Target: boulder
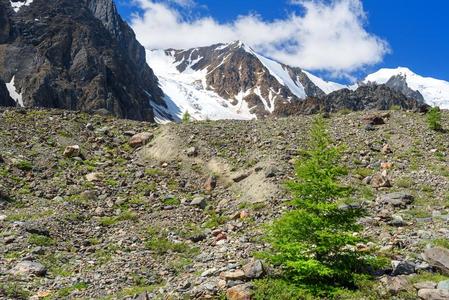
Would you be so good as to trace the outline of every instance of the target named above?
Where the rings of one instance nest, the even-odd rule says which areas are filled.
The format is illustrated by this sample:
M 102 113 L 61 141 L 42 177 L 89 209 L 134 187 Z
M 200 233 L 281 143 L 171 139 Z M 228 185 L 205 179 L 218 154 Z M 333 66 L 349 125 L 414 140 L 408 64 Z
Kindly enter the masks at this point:
M 392 261 L 392 265 L 393 269 L 392 276 L 403 275 L 409 275 L 415 273 L 415 264 L 412 263 L 407 261 Z
M 251 300 L 252 298 L 252 293 L 250 285 L 245 284 L 241 284 L 228 289 L 226 293 L 227 299 L 230 300 Z
M 191 202 L 190 205 L 200 207 L 202 209 L 206 208 L 207 203 L 205 197 L 200 196 L 196 196 Z
M 143 133 L 139 133 L 132 136 L 129 141 L 129 145 L 134 148 L 137 148 L 142 146 L 146 144 L 153 138 L 153 134 L 149 132 L 141 132 Z
M 242 270 L 236 270 L 234 271 L 228 271 L 220 273 L 220 278 L 224 280 L 241 280 L 245 278 L 245 272 Z
M 444 289 L 449 290 L 449 280 L 443 280 L 445 281 L 440 281 L 438 284 L 437 288 L 440 289 Z
M 94 172 L 86 175 L 86 180 L 90 182 L 97 182 L 101 181 L 104 177 L 104 174 L 101 172 Z
M 72 157 L 76 157 L 80 156 L 81 152 L 80 150 L 80 146 L 78 145 L 71 145 L 66 147 L 63 153 L 64 157 L 70 158 Z
M 45 267 L 41 264 L 37 262 L 27 261 L 23 261 L 19 263 L 14 267 L 14 268 L 10 270 L 10 273 L 16 276 L 25 275 L 30 275 L 43 276 L 45 275 L 47 271 Z
M 247 263 L 244 267 L 243 265 L 243 270 L 245 274 L 246 278 L 250 279 L 254 279 L 262 277 L 264 274 L 264 268 L 262 262 L 259 260 L 255 260 L 255 261 Z
M 437 285 L 435 282 L 430 281 L 426 281 L 424 282 L 419 282 L 415 284 L 414 283 L 414 287 L 418 290 L 425 289 L 435 289 Z
M 372 176 L 370 183 L 373 188 L 391 187 L 391 183 L 387 175 L 383 173 L 377 173 Z
M 435 268 L 439 270 L 443 273 L 447 275 L 449 275 L 449 250 L 444 248 L 438 247 L 433 247 L 435 248 L 430 248 L 425 250 L 425 251 L 422 255 L 425 261 L 430 265 Z
M 404 207 L 414 202 L 414 198 L 412 195 L 402 192 L 394 192 L 396 193 L 392 193 L 380 196 L 379 200 L 380 202 L 385 204 L 389 204 L 395 207 Z
M 418 296 L 420 299 L 427 300 L 445 300 L 449 299 L 449 290 L 445 289 L 422 289 L 418 291 Z

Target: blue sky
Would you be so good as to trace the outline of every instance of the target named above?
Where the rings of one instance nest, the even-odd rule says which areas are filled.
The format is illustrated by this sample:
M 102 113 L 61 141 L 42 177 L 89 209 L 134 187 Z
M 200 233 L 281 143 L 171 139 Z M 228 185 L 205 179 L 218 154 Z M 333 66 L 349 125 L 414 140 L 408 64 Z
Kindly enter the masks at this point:
M 280 51 L 278 41 L 267 41 L 274 47 L 268 48 L 263 46 L 264 39 L 252 41 L 266 55 L 287 63 L 304 65 L 320 74 L 327 74 L 331 77 L 349 78 L 349 74 L 358 77 L 376 70 L 381 67 L 407 66 L 420 75 L 449 80 L 449 19 L 446 15 L 449 10 L 449 0 L 429 0 L 425 2 L 412 0 L 322 0 L 326 4 L 332 7 L 332 2 L 348 2 L 351 6 L 348 11 L 352 12 L 353 16 L 341 9 L 334 8 L 326 12 L 323 7 L 310 7 L 309 12 L 316 10 L 316 14 L 327 13 L 323 19 L 330 19 L 339 17 L 343 14 L 348 21 L 354 23 L 349 30 L 360 31 L 354 38 L 354 53 L 349 53 L 347 45 L 339 45 L 331 55 L 340 63 L 320 63 L 324 57 L 309 57 L 295 48 L 295 55 L 287 51 Z M 176 35 L 172 40 L 164 39 L 155 44 L 152 42 L 159 33 L 157 26 L 168 27 L 162 23 L 154 23 L 155 15 L 162 15 L 162 11 L 157 11 L 155 6 L 147 6 L 161 4 L 182 19 L 179 26 L 195 23 L 195 20 L 213 20 L 214 25 L 235 23 L 239 16 L 257 16 L 257 20 L 262 24 L 289 19 L 292 14 L 300 16 L 306 14 L 307 8 L 293 4 L 288 0 L 195 0 L 168 0 L 164 1 L 142 0 L 133 6 L 130 1 L 116 0 L 121 13 L 133 26 L 145 46 L 147 39 L 150 47 L 162 45 L 178 46 Z M 204 31 L 198 29 L 204 22 L 197 22 L 194 28 L 202 37 Z M 276 24 L 270 27 L 274 31 L 269 33 L 283 35 L 276 28 Z M 310 13 L 310 19 L 297 19 L 315 26 L 309 20 L 315 15 Z M 179 47 L 190 46 L 193 41 L 179 43 Z M 365 60 L 355 57 L 366 54 L 371 59 Z M 138 12 L 141 19 L 137 20 L 130 14 Z M 161 31 L 160 35 L 169 36 L 171 32 Z M 147 25 L 156 29 L 144 31 Z M 307 53 L 316 51 L 312 45 Z M 337 35 L 351 34 L 337 31 Z M 308 57 L 307 61 L 302 61 L 300 57 Z M 337 43 L 347 43 L 348 38 Z M 357 8 L 358 3 L 362 4 L 364 8 Z M 347 60 L 354 55 L 354 61 Z M 171 29 L 176 34 L 177 27 Z M 182 5 L 172 4 L 181 1 Z M 371 46 L 376 51 L 369 51 Z M 308 40 L 316 40 L 313 36 Z M 357 16 L 363 12 L 363 17 Z M 320 48 L 326 47 L 326 42 Z M 367 40 L 365 33 L 369 35 Z

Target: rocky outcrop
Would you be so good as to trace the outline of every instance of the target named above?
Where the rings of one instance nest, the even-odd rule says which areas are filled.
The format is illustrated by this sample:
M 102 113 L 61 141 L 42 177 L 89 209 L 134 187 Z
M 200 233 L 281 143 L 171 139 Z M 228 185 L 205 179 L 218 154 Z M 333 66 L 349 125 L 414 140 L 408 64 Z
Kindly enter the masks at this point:
M 388 87 L 403 94 L 407 97 L 410 98 L 415 99 L 423 103 L 424 103 L 424 98 L 420 92 L 418 91 L 413 90 L 408 86 L 407 79 L 405 75 L 397 75 L 392 77 L 384 84 Z
M 16 105 L 15 101 L 11 98 L 7 89 L 6 86 L 5 82 L 0 79 L 0 106 L 14 106 Z
M 341 110 L 361 111 L 364 110 L 387 110 L 396 107 L 407 110 L 424 110 L 427 106 L 422 101 L 408 97 L 401 93 L 390 88 L 385 85 L 370 85 L 360 86 L 357 90 L 353 91 L 348 89 L 339 90 L 320 98 L 312 97 L 302 101 L 282 104 L 275 108 L 274 116 L 285 116 L 297 114 L 310 114 L 322 112 L 337 112 Z
M 43 0 L 35 0 L 28 5 L 23 6 L 15 12 L 11 7 L 10 1 L 0 0 L 0 76 L 7 81 L 14 77 L 16 89 L 22 96 L 24 105 L 30 107 L 47 107 L 86 111 L 105 110 L 119 117 L 153 121 L 152 103 L 165 106 L 157 79 L 145 61 L 145 50 L 137 41 L 131 28 L 121 19 L 112 0 L 84 0 L 80 1 L 62 0 L 47 1 Z

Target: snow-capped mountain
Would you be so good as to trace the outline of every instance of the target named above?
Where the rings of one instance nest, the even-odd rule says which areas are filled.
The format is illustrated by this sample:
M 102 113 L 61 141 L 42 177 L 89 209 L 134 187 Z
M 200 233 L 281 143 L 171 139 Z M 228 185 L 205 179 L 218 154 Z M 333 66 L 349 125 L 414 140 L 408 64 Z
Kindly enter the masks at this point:
M 249 119 L 268 115 L 274 112 L 276 105 L 299 101 L 308 97 L 320 97 L 347 86 L 336 83 L 325 81 L 308 72 L 282 64 L 258 54 L 241 42 L 237 41 L 229 44 L 221 44 L 185 50 L 159 50 L 147 51 L 147 61 L 159 79 L 160 85 L 166 96 L 168 108 L 155 106 L 156 118 L 162 121 L 168 119 L 179 119 L 184 112 L 188 111 L 194 119 Z
M 390 69 L 384 68 L 374 73 L 369 75 L 363 80 L 363 84 L 375 83 L 380 84 L 385 84 L 393 89 L 397 86 L 403 89 L 405 84 L 410 90 L 420 93 L 427 104 L 433 106 L 438 106 L 444 109 L 449 109 L 449 82 L 428 77 L 423 77 L 412 72 L 409 68 L 400 67 L 395 69 Z M 402 81 L 402 88 L 401 86 Z

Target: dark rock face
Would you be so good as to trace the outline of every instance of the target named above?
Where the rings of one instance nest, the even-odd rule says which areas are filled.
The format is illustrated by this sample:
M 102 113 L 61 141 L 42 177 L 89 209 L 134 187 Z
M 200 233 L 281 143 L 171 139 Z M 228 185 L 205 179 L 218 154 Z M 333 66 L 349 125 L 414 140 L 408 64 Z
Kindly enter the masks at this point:
M 7 89 L 4 81 L 0 79 L 0 106 L 14 106 L 16 105 L 15 101 L 11 98 Z
M 424 103 L 424 98 L 420 92 L 419 91 L 415 91 L 410 88 L 407 83 L 406 78 L 404 75 L 398 75 L 390 78 L 385 84 L 388 88 L 389 87 L 394 90 L 400 92 L 409 98 L 415 99 L 423 103 Z
M 137 41 L 131 28 L 121 19 L 112 0 L 55 0 L 51 1 L 35 0 L 28 6 L 24 6 L 17 12 L 12 11 L 9 0 L 0 0 L 0 77 L 9 80 L 14 76 L 16 88 L 22 95 L 25 106 L 60 108 L 85 111 L 106 110 L 119 117 L 152 121 L 153 117 L 152 102 L 164 106 L 163 94 L 158 85 L 157 78 L 145 62 L 145 50 Z
M 290 89 L 279 82 L 270 72 L 257 56 L 252 53 L 240 42 L 236 42 L 231 44 L 220 44 L 186 50 L 176 50 L 170 49 L 165 52 L 175 56 L 175 61 L 180 72 L 184 71 L 189 67 L 196 71 L 207 69 L 208 73 L 206 77 L 206 89 L 212 90 L 225 99 L 229 100 L 232 104 L 236 104 L 238 96 L 241 92 L 246 92 L 243 99 L 258 117 L 263 117 L 268 115 L 273 111 L 276 106 L 301 100 Z M 326 94 L 314 84 L 300 68 L 294 68 L 282 64 L 283 69 L 290 75 L 293 82 L 299 86 L 303 86 L 307 96 L 314 97 L 320 97 Z
M 285 116 L 297 114 L 310 114 L 322 112 L 337 112 L 344 109 L 355 111 L 370 110 L 387 110 L 395 106 L 399 107 L 406 110 L 422 110 L 425 105 L 420 101 L 406 96 L 400 92 L 394 90 L 384 85 L 366 85 L 361 87 L 354 91 L 347 89 L 339 90 L 320 98 L 312 97 L 302 101 L 284 104 L 277 107 L 274 112 L 274 116 Z

